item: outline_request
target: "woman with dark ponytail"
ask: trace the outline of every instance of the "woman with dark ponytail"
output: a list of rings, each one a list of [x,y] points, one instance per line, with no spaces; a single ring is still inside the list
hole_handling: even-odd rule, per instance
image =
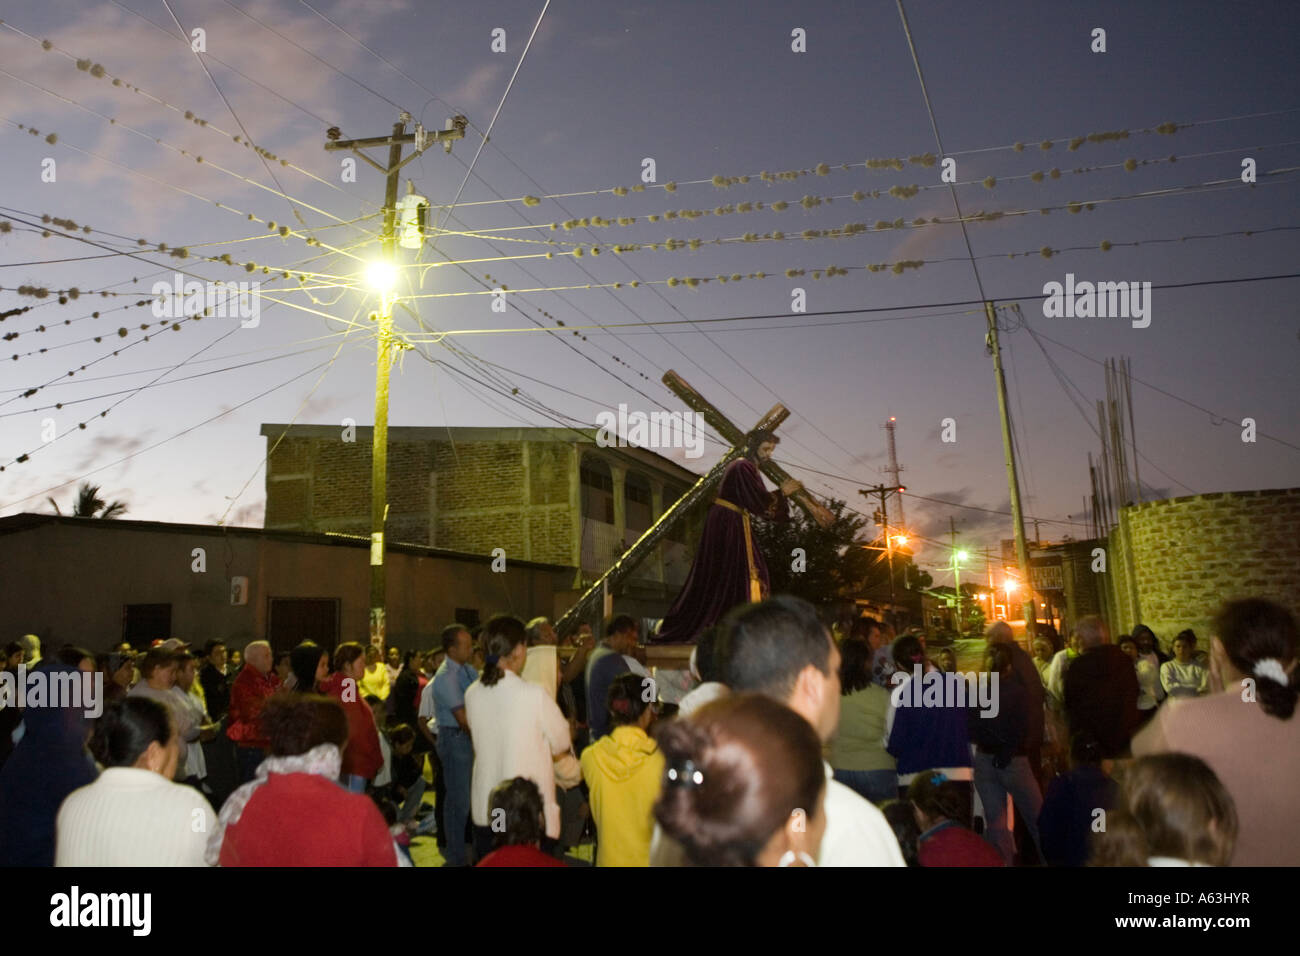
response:
[[[1240,827],[1232,864],[1238,866],[1300,866],[1300,829],[1291,825],[1295,794],[1300,788],[1300,720],[1295,719],[1297,696],[1297,655],[1300,650],[1300,630],[1292,613],[1280,605],[1264,599],[1246,599],[1227,602],[1213,621],[1210,660],[1210,695],[1168,702],[1132,741],[1134,756],[1182,751],[1202,758],[1234,800]]]
[[[554,685],[548,690],[520,678],[527,656],[525,624],[510,616],[498,616],[489,621],[483,632],[484,668],[480,679],[464,691],[465,714],[473,741],[474,759],[471,781],[471,814],[475,827],[475,846],[481,859],[492,849],[492,833],[489,828],[490,794],[500,782],[522,776],[534,781],[543,796],[547,839],[541,848],[549,853],[560,835],[561,819],[556,793],[553,759],[569,752],[571,744],[569,724],[556,703]]]
[[[147,697],[128,697],[109,706],[97,722],[90,750],[104,769],[95,782],[71,793],[59,808],[55,866],[203,866],[207,838],[217,819],[205,796],[195,788],[172,782],[183,748],[167,706]]]

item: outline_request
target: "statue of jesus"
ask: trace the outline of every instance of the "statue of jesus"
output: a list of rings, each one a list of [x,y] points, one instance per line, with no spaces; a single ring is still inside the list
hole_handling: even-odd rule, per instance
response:
[[[782,522],[789,519],[788,497],[803,489],[801,482],[788,478],[777,491],[767,491],[758,466],[769,459],[779,439],[771,431],[755,430],[747,435],[745,454],[727,466],[706,521],[688,577],[652,641],[656,643],[694,643],[698,635],[721,619],[735,605],[763,600],[769,594],[769,573],[752,531],[751,515]]]

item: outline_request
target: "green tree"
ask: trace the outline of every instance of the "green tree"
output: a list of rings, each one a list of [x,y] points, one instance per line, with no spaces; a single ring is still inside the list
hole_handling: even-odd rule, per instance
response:
[[[889,564],[887,552],[869,546],[873,541],[863,532],[868,524],[866,519],[852,512],[845,514],[846,502],[832,499],[827,505],[835,517],[831,525],[825,529],[796,509],[788,523],[754,522],[756,540],[768,565],[772,594],[786,593],[801,597],[815,604],[856,598],[868,593],[877,598],[887,598],[889,591]],[[895,594],[900,595],[910,587],[929,586],[929,575],[915,566],[912,554],[903,550],[895,550],[893,561]]]
[[[106,502],[100,495],[101,490],[100,486],[87,482],[81,482],[70,516],[91,518],[112,519],[126,513],[128,509],[126,503],[120,500]],[[57,502],[50,496],[49,501],[58,515],[63,514]]]

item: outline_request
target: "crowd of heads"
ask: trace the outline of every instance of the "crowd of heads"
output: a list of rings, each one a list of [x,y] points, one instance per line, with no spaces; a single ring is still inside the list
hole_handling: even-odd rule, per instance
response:
[[[1218,694],[1249,682],[1263,715],[1285,723],[1295,716],[1298,633],[1294,616],[1278,604],[1256,598],[1224,604],[1203,642],[1188,628],[1165,644],[1144,624],[1112,643],[1105,621],[1093,615],[1076,620],[1065,648],[1046,637],[1021,643],[1005,621],[993,624],[975,666],[1007,687],[1005,713],[991,737],[979,718],[946,723],[939,713],[906,714],[882,696],[921,674],[958,672],[955,647],[927,647],[924,632],[896,633],[891,624],[863,617],[829,630],[811,604],[781,595],[737,608],[698,638],[689,669],[695,683],[720,686],[721,696],[679,717],[658,702],[654,681],[634,667],[642,624],[627,614],[611,618],[603,627],[602,653],[626,657],[628,664],[610,680],[603,702],[612,744],[654,756],[653,800],[637,810],[637,833],[655,830],[692,865],[811,866],[824,857],[831,791],[842,780],[871,801],[903,863],[933,865],[937,833],[973,840],[980,833],[1003,853],[993,828],[1015,829],[1015,820],[999,820],[988,795],[1010,796],[1022,828],[1009,863],[1059,863],[1048,821],[1088,848],[1075,862],[1119,867],[1166,860],[1225,866],[1252,819],[1209,756],[1174,751],[1133,754],[1128,744],[1157,711],[1139,714],[1118,749],[1108,734],[1107,687],[1157,689],[1150,676],[1173,662],[1166,684],[1204,667]],[[478,628],[452,623],[426,648],[387,648],[350,640],[328,648],[309,641],[276,652],[263,640],[236,647],[212,640],[198,650],[173,639],[139,650],[120,645],[98,654],[73,645],[45,648],[31,635],[4,646],[3,669],[38,667],[101,672],[110,703],[92,724],[67,725],[96,767],[144,770],[170,780],[180,775],[189,745],[171,695],[203,699],[253,682],[267,689],[255,716],[260,736],[230,741],[260,750],[268,761],[301,761],[324,753],[337,764],[358,742],[357,716],[335,689],[340,680],[363,690],[383,743],[385,773],[402,761],[423,773],[426,752],[436,781],[444,773],[427,735],[414,720],[414,700],[401,713],[367,688],[367,674],[406,675],[405,693],[420,692],[447,668],[470,668],[483,689],[497,688],[538,649],[585,649],[590,628],[559,633],[550,619],[499,615]],[[556,776],[556,794],[522,771],[490,786],[491,847],[552,851],[547,808],[565,789]],[[880,716],[884,731],[871,752],[894,769],[883,800],[857,786],[870,771],[824,763],[823,750],[838,744],[845,713]],[[908,721],[933,721],[926,733],[960,733],[971,757],[963,766],[936,761],[903,768]],[[362,780],[394,838],[416,832],[407,786]],[[1088,820],[1061,810],[1063,779],[1105,795],[1103,832],[1084,836]],[[595,808],[585,802],[595,740],[583,738],[569,703],[570,739],[545,759],[583,753],[582,813],[595,820]],[[633,800],[630,789],[603,790],[602,820],[615,820],[608,801]],[[0,763],[0,799],[22,791]],[[236,803],[264,781],[265,772],[233,791]],[[0,753],[7,761],[15,751],[6,727]],[[221,813],[225,828],[238,821],[241,806]],[[225,723],[214,706],[201,725]],[[990,774],[1000,774],[1002,790],[986,790]],[[0,723],[17,715],[0,707]],[[202,779],[187,781],[213,795]],[[1010,745],[997,734],[1019,734]]]

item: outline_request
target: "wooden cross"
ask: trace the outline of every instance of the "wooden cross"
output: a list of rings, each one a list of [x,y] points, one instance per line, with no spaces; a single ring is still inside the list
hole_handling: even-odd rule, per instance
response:
[[[690,409],[699,413],[731,447],[713,468],[703,476],[641,535],[556,623],[556,629],[562,632],[571,624],[593,616],[598,601],[603,606],[604,597],[626,578],[695,504],[713,491],[720,482],[729,464],[744,453],[748,435],[733,424],[674,371],[669,370],[662,380]],[[828,527],[834,520],[834,515],[804,490],[799,490],[790,499],[822,527]],[[791,413],[779,403],[760,418],[754,429],[774,432]],[[770,459],[759,465],[760,470],[779,487],[790,475]]]

